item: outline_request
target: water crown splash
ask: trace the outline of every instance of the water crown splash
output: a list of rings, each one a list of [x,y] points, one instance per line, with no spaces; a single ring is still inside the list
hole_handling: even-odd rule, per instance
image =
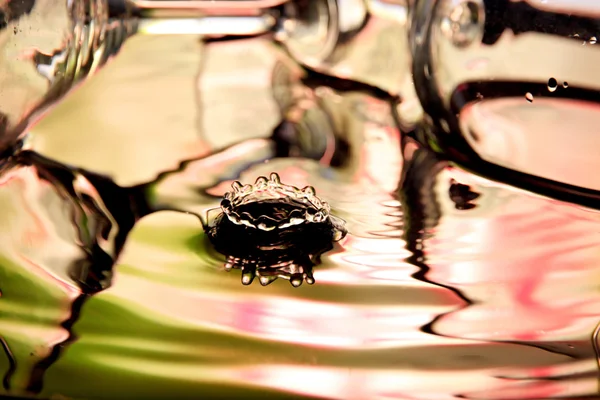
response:
[[[273,172],[268,179],[262,176],[257,178],[254,185],[243,185],[237,181],[232,184],[232,191],[226,193],[219,209],[212,209],[207,212],[206,227],[207,236],[217,251],[225,255],[227,259],[225,266],[227,270],[234,268],[242,270],[242,284],[249,285],[257,275],[261,284],[266,286],[278,278],[288,279],[294,287],[300,286],[305,279],[308,284],[313,284],[312,267],[317,264],[319,256],[333,247],[332,243],[342,240],[346,236],[345,222],[331,214],[329,204],[318,198],[313,187],[309,186],[302,189],[281,183],[279,175]]]

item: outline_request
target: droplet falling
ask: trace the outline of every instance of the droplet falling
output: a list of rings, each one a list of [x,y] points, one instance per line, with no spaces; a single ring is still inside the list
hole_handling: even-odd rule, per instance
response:
[[[532,103],[534,99],[533,95],[529,92],[527,92],[525,96],[525,98],[528,102]]]

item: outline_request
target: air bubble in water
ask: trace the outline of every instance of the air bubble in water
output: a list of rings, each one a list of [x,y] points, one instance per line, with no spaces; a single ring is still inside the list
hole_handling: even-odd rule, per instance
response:
[[[564,81],[566,82],[563,82],[563,88],[568,88],[569,84],[568,86],[568,82]]]
[[[554,92],[557,88],[558,87],[558,83],[556,79],[554,78],[550,78],[548,82],[548,89],[550,92]]]
[[[527,92],[525,96],[526,100],[531,103],[534,99],[532,94],[529,92]]]

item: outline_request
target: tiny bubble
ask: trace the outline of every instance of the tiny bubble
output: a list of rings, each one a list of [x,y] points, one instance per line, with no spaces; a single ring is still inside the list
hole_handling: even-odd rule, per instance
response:
[[[558,85],[557,80],[554,78],[550,78],[547,85],[548,89],[550,92],[554,92],[557,89]]]
[[[531,103],[534,99],[532,94],[529,92],[527,92],[525,96],[526,100]]]
[[[566,82],[563,82],[563,88],[568,88],[569,84],[568,86],[568,82],[564,81]]]

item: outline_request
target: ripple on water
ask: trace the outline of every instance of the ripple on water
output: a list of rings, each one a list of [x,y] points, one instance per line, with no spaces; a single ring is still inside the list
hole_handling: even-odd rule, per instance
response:
[[[429,176],[419,199],[435,200],[419,209],[417,200],[404,209],[392,192],[354,179],[330,181],[315,162],[304,160],[281,160],[249,169],[244,175],[256,177],[268,169],[297,186],[313,185],[338,216],[347,217],[349,234],[315,266],[315,286],[295,288],[280,281],[268,287],[240,285],[239,276],[223,271],[223,258],[210,248],[196,216],[165,210],[143,218],[134,226],[115,269],[112,286],[90,297],[72,331],[78,339],[64,348],[60,358],[45,372],[43,396],[59,394],[75,397],[116,398],[123,392],[148,399],[197,397],[198,393],[214,393],[224,397],[274,396],[280,398],[299,396],[342,399],[387,398],[437,399],[467,398],[480,399],[552,398],[596,393],[597,363],[590,336],[598,320],[597,303],[597,214],[490,182],[448,167],[434,169],[436,176]],[[13,314],[2,314],[1,330],[17,360],[26,360],[30,352],[40,351],[41,357],[68,332],[60,326],[71,297],[53,281],[18,260],[2,264],[4,294],[0,306]],[[431,222],[421,227],[412,220],[408,226],[402,212],[407,210]],[[455,207],[463,191],[472,207]],[[469,191],[450,190],[453,183],[469,186]],[[12,377],[16,386],[27,378],[26,366],[20,378]],[[35,226],[34,222],[23,220],[14,228]],[[412,262],[415,249],[423,254],[421,262]],[[51,210],[49,201],[32,216]],[[421,235],[418,247],[405,242]],[[24,295],[35,288],[36,298]],[[1,360],[0,367],[7,371],[8,364]],[[48,308],[64,310],[49,314]],[[406,229],[418,230],[406,236]]]

